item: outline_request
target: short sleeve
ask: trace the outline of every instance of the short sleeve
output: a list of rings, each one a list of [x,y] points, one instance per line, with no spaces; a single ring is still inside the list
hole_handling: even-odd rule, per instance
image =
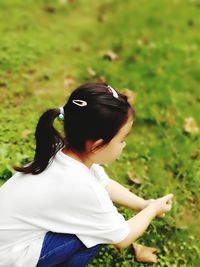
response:
[[[91,169],[93,173],[97,179],[100,184],[104,187],[107,185],[110,179],[106,172],[105,173],[104,167],[103,167],[98,164],[93,164]]]
[[[109,244],[115,244],[120,242],[126,238],[130,231],[128,224],[123,215],[118,212],[117,208],[113,205],[112,201],[109,196],[108,192],[103,188],[98,188],[94,187],[90,189],[92,190],[91,195],[93,195],[93,202],[92,206],[93,213],[89,215],[90,219],[93,225],[92,227],[93,229],[92,234],[78,235],[79,239],[88,247],[94,246],[94,245],[102,243]]]

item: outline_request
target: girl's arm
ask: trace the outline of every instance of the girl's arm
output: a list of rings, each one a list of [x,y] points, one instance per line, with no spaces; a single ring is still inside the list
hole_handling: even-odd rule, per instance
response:
[[[125,248],[129,246],[132,243],[139,237],[140,237],[147,228],[151,222],[156,216],[161,216],[159,215],[167,212],[170,211],[172,205],[172,201],[173,195],[169,194],[152,202],[145,208],[136,215],[127,221],[130,229],[130,232],[126,238],[119,243],[118,243],[114,245],[118,248]]]
[[[106,187],[105,188],[108,192],[110,197],[113,202],[124,206],[139,211],[145,208],[148,204],[148,200],[144,200],[143,198],[137,196],[119,183],[115,181],[112,179],[110,179],[110,180]]]

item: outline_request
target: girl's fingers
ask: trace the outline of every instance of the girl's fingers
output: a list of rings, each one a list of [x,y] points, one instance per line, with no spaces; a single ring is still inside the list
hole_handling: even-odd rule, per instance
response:
[[[172,200],[170,200],[166,202],[168,203],[166,204],[171,205],[172,204]]]
[[[172,201],[173,195],[174,194],[169,194],[163,197],[164,198],[166,202],[171,201]]]

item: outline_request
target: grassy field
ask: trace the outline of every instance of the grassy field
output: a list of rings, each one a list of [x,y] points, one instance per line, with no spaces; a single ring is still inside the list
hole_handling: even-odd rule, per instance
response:
[[[193,132],[194,127],[186,134],[184,125],[185,119],[192,117],[198,128],[200,124],[200,60],[200,3],[196,0],[133,1],[105,0],[100,1],[84,0],[67,1],[62,3],[57,0],[26,0],[0,0],[0,101],[1,105],[0,120],[0,185],[14,173],[12,166],[32,159],[34,150],[34,130],[39,117],[46,109],[62,106],[72,90],[82,83],[88,81],[104,80],[120,91],[126,88],[134,92],[136,96],[134,105],[137,115],[125,152],[117,161],[106,167],[108,174],[128,187],[137,194],[146,198],[156,198],[171,191],[175,196],[173,210],[163,219],[155,220],[138,242],[148,246],[155,246],[158,250],[158,263],[154,265],[139,263],[134,260],[131,248],[125,249],[119,253],[111,246],[105,246],[89,267],[129,267],[134,266],[199,267],[200,249],[199,232],[200,164],[200,139],[199,132]],[[120,207],[119,209],[127,219],[134,214],[130,210]],[[139,184],[131,183],[128,177],[130,173],[140,180]],[[109,60],[104,55],[111,50],[117,57]]]

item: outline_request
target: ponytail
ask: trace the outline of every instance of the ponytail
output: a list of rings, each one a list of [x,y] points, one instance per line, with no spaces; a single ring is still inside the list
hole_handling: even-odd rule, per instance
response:
[[[60,114],[60,110],[58,109],[49,109],[41,116],[38,122],[35,133],[36,146],[34,160],[27,165],[23,167],[14,166],[14,170],[28,174],[29,173],[34,174],[38,174],[42,172],[48,165],[52,160],[55,155],[64,145],[64,140],[63,138],[58,131],[54,128],[53,123],[55,118]]]

